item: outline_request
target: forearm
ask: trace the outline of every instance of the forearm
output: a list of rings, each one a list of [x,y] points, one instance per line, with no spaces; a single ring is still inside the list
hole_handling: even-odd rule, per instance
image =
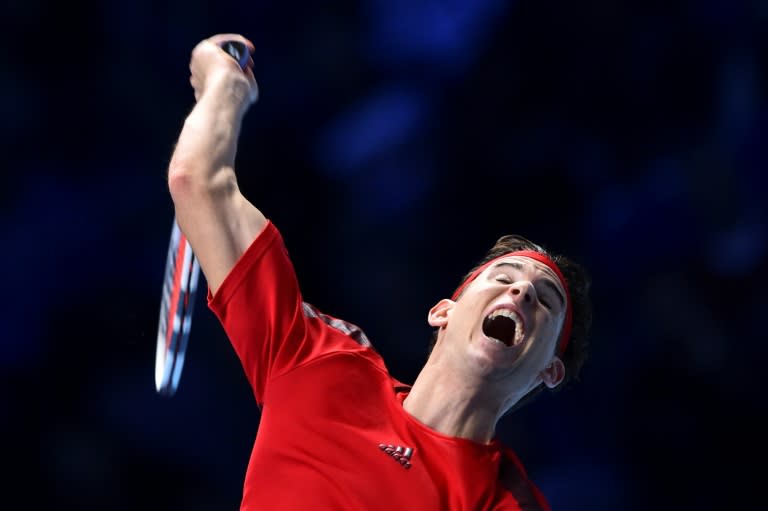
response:
[[[208,90],[200,99],[186,119],[170,162],[168,176],[170,190],[175,202],[182,201],[189,195],[217,195],[235,185],[234,164],[244,110],[239,106],[245,102],[239,96],[248,92],[228,83],[223,83],[217,87],[225,90]]]

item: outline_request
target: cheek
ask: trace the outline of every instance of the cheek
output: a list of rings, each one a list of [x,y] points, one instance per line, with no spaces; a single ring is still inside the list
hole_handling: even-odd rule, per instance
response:
[[[548,331],[553,329],[557,326],[558,317],[548,313],[548,312],[541,309],[537,312],[539,313],[537,319],[543,330],[547,330]]]
[[[544,323],[546,324],[548,328],[556,329],[560,327],[564,319],[564,312],[559,312],[555,314],[550,313],[546,312],[541,312],[544,319]]]
[[[540,325],[539,334],[542,346],[549,344],[550,340],[554,343],[556,343],[560,325],[562,320],[559,314],[555,316],[542,312],[539,324]]]

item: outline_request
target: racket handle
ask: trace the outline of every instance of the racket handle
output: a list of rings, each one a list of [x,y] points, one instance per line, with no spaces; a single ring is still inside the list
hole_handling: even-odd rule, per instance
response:
[[[231,40],[232,41],[225,41],[220,44],[221,48],[229,54],[240,65],[241,69],[245,70],[251,56],[247,47],[243,42]]]

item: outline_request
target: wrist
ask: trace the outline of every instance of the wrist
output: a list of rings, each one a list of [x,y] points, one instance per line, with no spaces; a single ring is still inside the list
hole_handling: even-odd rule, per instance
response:
[[[206,84],[202,95],[197,103],[205,108],[211,108],[221,114],[242,117],[255,99],[255,94],[246,76],[241,72],[234,72],[228,69],[209,76],[206,80]]]

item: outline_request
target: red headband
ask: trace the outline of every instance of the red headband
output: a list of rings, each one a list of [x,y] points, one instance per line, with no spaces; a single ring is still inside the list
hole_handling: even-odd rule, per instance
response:
[[[523,250],[506,253],[487,262],[474,271],[456,290],[451,299],[455,301],[467,286],[483,271],[489,266],[500,259],[511,256],[517,256],[526,257],[535,260],[544,264],[552,270],[557,276],[565,292],[566,304],[566,313],[561,336],[559,343],[559,355],[561,356],[565,353],[571,333],[572,325],[572,304],[568,285],[566,280],[558,266],[549,257],[542,253],[535,251]]]

